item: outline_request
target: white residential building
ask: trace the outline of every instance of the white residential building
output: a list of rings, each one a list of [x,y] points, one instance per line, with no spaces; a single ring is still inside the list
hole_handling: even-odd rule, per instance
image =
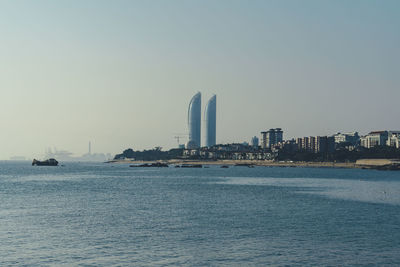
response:
[[[388,144],[387,143],[388,137],[388,131],[373,131],[375,132],[371,132],[367,135],[360,138],[360,145],[367,148],[371,148],[375,146],[384,145]]]
[[[400,131],[390,131],[388,136],[387,143],[386,141],[387,146],[392,146],[398,148],[400,148]]]

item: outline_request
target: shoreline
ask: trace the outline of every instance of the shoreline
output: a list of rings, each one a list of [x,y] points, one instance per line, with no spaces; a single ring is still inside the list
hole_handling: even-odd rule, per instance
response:
[[[299,167],[322,168],[345,168],[360,169],[364,167],[359,165],[354,162],[349,163],[329,162],[284,162],[249,160],[215,160],[215,161],[197,160],[171,159],[173,160],[164,160],[146,161],[124,160],[114,160],[108,161],[105,163],[122,164],[149,164],[157,162],[165,163],[169,165],[180,165],[184,164],[195,165],[222,165],[231,166],[240,165],[244,166],[249,165],[255,166],[274,167]]]

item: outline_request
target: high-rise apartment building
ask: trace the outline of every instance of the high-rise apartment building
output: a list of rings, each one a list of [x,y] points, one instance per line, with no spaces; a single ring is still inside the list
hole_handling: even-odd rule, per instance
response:
[[[268,130],[270,131],[261,132],[262,136],[262,147],[263,149],[270,148],[274,145],[279,143],[283,141],[283,131],[280,129],[282,128],[277,128],[273,129]]]
[[[297,138],[296,142],[297,146],[297,149],[300,150],[316,153],[329,153],[334,151],[334,137],[320,136],[308,136],[310,137]]]
[[[335,148],[334,143],[335,145],[335,138],[332,136],[329,137],[325,136],[317,136],[313,139],[315,140],[314,143],[315,143],[313,152],[316,153],[331,153],[333,152]]]

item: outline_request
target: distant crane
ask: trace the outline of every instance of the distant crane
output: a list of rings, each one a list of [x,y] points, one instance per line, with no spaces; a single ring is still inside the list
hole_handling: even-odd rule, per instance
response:
[[[173,137],[177,140],[178,148],[180,145],[180,139],[185,138],[189,135],[187,134],[177,134]]]
[[[177,141],[178,145],[181,143],[179,141],[181,137],[179,136],[174,136],[174,137]]]

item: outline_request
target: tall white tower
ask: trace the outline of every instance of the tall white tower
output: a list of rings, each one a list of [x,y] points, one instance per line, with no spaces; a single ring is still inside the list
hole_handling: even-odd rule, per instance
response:
[[[216,143],[216,95],[213,95],[208,102],[205,108],[205,112],[204,114],[205,118],[206,136],[205,135],[206,141],[206,146],[209,147],[214,146]]]
[[[189,140],[186,147],[189,148],[197,148],[201,146],[201,93],[199,92],[195,95],[194,95],[190,102],[188,109],[188,120],[189,136]]]

